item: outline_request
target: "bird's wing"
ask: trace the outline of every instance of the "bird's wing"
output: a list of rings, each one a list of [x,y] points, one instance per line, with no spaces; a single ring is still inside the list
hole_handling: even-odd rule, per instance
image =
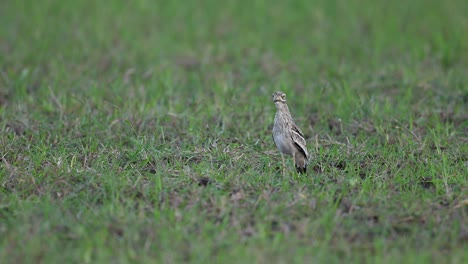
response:
[[[299,151],[303,153],[306,158],[307,160],[309,156],[308,153],[306,146],[306,141],[302,132],[297,126],[293,124],[291,131],[291,137],[295,145],[298,149]]]

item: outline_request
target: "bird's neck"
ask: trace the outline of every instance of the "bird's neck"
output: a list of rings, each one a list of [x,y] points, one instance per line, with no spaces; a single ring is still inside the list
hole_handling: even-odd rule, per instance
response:
[[[277,102],[275,103],[277,110],[277,112],[282,112],[289,116],[291,116],[289,109],[286,103],[282,102]]]

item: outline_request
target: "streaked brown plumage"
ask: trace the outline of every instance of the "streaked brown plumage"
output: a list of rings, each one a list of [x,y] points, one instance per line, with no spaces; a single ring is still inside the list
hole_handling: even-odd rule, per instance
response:
[[[274,124],[272,132],[274,141],[282,156],[283,168],[283,175],[285,168],[284,155],[292,155],[296,169],[298,173],[306,173],[306,171],[309,155],[306,146],[306,141],[302,132],[296,125],[293,120],[286,102],[286,94],[277,90],[272,96],[277,109],[274,121]]]

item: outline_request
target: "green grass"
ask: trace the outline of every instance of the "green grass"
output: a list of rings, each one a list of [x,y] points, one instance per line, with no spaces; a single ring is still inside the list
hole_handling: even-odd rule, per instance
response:
[[[4,1],[0,2],[0,258],[8,263],[138,263],[142,262],[245,263],[464,263],[468,260],[468,87],[468,1],[369,1],[288,1],[149,1]],[[281,159],[270,136],[275,109],[270,96],[276,90],[286,91],[291,112],[306,135],[312,157],[307,176],[297,176],[288,158],[288,176],[281,176]]]

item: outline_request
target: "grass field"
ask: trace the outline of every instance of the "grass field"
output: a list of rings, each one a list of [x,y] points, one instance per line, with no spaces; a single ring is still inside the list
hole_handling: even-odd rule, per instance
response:
[[[468,263],[468,249],[468,1],[462,0],[362,1],[300,0],[111,1],[5,0],[0,2],[0,259],[5,263],[371,263]],[[306,136],[312,159],[306,176],[296,175],[291,159],[287,160],[288,176],[281,176],[281,158],[270,136],[275,109],[270,96],[277,89],[287,93],[290,110]]]

